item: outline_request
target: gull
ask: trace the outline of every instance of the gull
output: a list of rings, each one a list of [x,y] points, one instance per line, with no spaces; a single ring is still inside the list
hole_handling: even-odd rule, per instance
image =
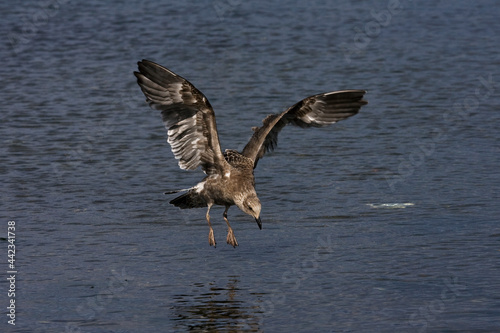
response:
[[[326,126],[357,114],[360,108],[367,103],[363,98],[365,90],[344,90],[318,94],[305,98],[281,113],[268,115],[263,121],[262,127],[252,127],[253,135],[241,152],[230,149],[221,152],[214,111],[207,98],[187,80],[164,67],[149,60],[143,60],[138,63],[139,72],[133,72],[150,108],[161,111],[162,120],[167,130],[168,143],[181,169],[194,170],[200,167],[206,175],[203,180],[191,188],[167,192],[165,194],[185,192],[169,202],[175,206],[183,209],[207,207],[206,218],[209,228],[209,245],[215,247],[216,243],[210,219],[210,210],[213,205],[225,206],[223,216],[228,229],[226,242],[234,247],[239,246],[227,217],[228,208],[233,205],[254,218],[261,230],[261,204],[255,189],[254,168],[267,151],[272,151],[276,147],[278,134],[286,125],[290,124],[305,128]]]

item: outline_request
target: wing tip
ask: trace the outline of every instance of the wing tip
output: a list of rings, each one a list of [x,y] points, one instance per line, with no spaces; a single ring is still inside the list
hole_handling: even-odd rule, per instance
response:
[[[327,96],[335,94],[350,93],[359,93],[363,95],[367,93],[368,92],[367,90],[359,89],[344,89],[346,90],[342,90],[327,92],[319,95]]]
[[[319,94],[319,96],[328,97],[326,96],[337,95],[348,94],[352,94],[355,96],[350,96],[347,98],[358,99],[356,102],[361,104],[362,105],[360,106],[368,104],[368,101],[362,99],[364,96],[368,91],[367,90],[357,89],[345,89],[347,90],[342,90],[329,92],[321,94]]]

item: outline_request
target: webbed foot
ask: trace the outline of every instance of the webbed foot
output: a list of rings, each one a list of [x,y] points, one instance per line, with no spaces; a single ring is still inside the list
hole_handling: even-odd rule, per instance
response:
[[[209,245],[212,246],[216,247],[216,243],[213,230],[214,229],[210,228],[209,235],[208,234],[209,241]]]
[[[228,230],[227,239],[227,243],[233,246],[234,247],[238,246],[238,243],[234,235],[232,228],[229,228]]]

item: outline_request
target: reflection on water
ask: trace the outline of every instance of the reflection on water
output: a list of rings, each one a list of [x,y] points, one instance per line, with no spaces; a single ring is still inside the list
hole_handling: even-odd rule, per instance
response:
[[[250,332],[260,332],[258,311],[258,307],[249,307],[244,300],[248,298],[244,290],[238,288],[239,281],[238,276],[231,276],[225,286],[220,286],[215,282],[193,283],[191,292],[187,294],[181,294],[173,296],[175,304],[172,308],[176,323],[174,328],[181,331],[214,331],[235,332],[243,330]]]

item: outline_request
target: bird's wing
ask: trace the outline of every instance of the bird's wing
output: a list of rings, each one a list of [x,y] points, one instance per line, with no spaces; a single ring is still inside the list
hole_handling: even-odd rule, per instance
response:
[[[193,170],[200,166],[207,175],[222,171],[229,166],[225,160],[221,151],[216,125],[214,112],[207,98],[186,79],[155,63],[147,60],[143,60],[138,63],[139,72],[134,72],[138,83],[150,106],[154,109],[161,110],[162,118],[168,134],[168,140],[175,158],[179,160],[180,169]]]
[[[259,159],[264,155],[266,151],[271,151],[276,147],[278,134],[287,124],[291,124],[306,128],[309,127],[321,127],[329,125],[357,114],[360,108],[368,103],[362,99],[366,91],[362,90],[344,90],[319,94],[305,98],[280,114],[272,114],[266,117],[263,121],[263,127],[253,127],[254,133],[250,140],[242,151],[243,155],[252,159],[255,167]]]

